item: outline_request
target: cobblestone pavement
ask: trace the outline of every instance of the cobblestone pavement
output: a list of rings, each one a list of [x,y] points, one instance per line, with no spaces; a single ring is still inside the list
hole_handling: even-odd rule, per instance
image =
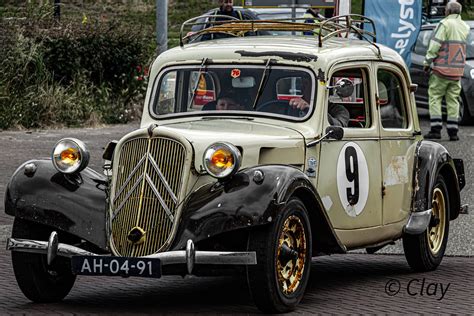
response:
[[[428,273],[413,273],[408,267],[403,256],[395,255],[374,255],[350,254],[314,258],[311,273],[311,280],[304,298],[294,313],[356,313],[360,314],[383,313],[410,314],[414,313],[471,314],[474,310],[474,276],[472,270],[472,258],[460,257],[445,257],[440,267],[435,271]],[[163,313],[180,313],[247,314],[260,313],[251,300],[244,279],[221,277],[216,278],[178,277],[165,277],[159,280],[133,278],[79,277],[69,296],[62,303],[48,304],[33,304],[24,297],[18,287],[14,278],[9,256],[5,250],[0,250],[0,314],[77,314],[106,313],[110,314]]]

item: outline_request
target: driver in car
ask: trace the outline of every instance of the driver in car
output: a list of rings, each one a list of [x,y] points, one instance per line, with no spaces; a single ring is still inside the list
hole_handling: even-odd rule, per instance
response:
[[[330,125],[334,126],[347,127],[349,122],[350,116],[349,112],[343,105],[335,103],[330,102],[328,108],[328,120]],[[289,104],[292,107],[303,111],[309,108],[309,104],[307,100],[310,100],[311,91],[309,82],[303,80],[302,90],[303,94],[303,97],[294,98],[290,99]]]

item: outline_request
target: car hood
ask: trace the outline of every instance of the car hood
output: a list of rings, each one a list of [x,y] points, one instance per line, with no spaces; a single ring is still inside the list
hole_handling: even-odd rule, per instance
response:
[[[265,164],[287,164],[302,168],[304,164],[305,148],[304,137],[298,132],[290,128],[258,122],[247,119],[202,119],[198,121],[185,122],[159,126],[158,129],[185,137],[192,145],[194,149],[194,157],[196,170],[203,170],[203,155],[208,146],[216,142],[228,142],[238,147],[242,153],[242,168]]]

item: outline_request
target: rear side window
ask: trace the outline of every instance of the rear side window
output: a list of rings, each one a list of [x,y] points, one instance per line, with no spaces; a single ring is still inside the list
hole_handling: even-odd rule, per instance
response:
[[[399,76],[389,70],[379,69],[377,73],[377,79],[378,93],[381,122],[384,129],[404,129],[408,127],[408,120],[403,86]]]

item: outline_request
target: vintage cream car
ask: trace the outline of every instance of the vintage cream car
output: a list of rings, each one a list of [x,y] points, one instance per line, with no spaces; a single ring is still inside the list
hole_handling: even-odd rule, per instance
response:
[[[6,213],[15,217],[12,237],[8,241],[17,282],[26,297],[35,302],[59,301],[69,293],[77,274],[94,275],[158,277],[171,274],[205,275],[231,273],[246,275],[256,305],[264,312],[284,312],[294,309],[302,298],[309,278],[312,257],[363,248],[373,252],[401,238],[408,263],[416,271],[434,270],[440,263],[446,248],[450,221],[456,219],[461,210],[460,191],[464,185],[463,161],[452,158],[442,145],[422,139],[409,72],[397,52],[372,42],[373,34],[365,33],[351,22],[361,17],[344,17],[346,24],[339,24],[337,18],[326,22],[318,36],[240,36],[193,43],[191,33],[188,43],[160,55],[153,64],[140,128],[106,147],[105,176],[87,167],[89,153],[82,142],[74,138],[59,140],[49,160],[26,161],[12,176],[6,195]],[[239,35],[258,29],[274,29],[298,32],[312,29],[301,23],[231,21],[210,27],[201,32]],[[370,40],[359,40],[343,36],[351,30]]]

